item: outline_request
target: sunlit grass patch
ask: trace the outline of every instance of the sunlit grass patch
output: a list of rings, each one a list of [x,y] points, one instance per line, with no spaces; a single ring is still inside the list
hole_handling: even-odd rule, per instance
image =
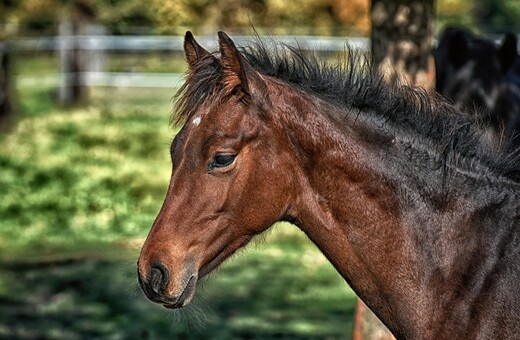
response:
[[[115,104],[111,115],[99,107],[93,105],[84,109],[58,110],[43,116],[29,116],[18,123],[14,131],[0,139],[0,163],[2,170],[0,183],[0,247],[15,251],[23,247],[37,252],[56,247],[73,247],[78,243],[110,242],[126,237],[134,237],[145,234],[159,208],[167,186],[170,171],[169,142],[175,133],[169,126],[169,99],[151,102],[149,98],[139,100],[134,96],[133,101],[147,106],[147,114],[140,114],[132,107],[122,110],[123,104]],[[98,102],[114,100],[106,91],[98,95]]]

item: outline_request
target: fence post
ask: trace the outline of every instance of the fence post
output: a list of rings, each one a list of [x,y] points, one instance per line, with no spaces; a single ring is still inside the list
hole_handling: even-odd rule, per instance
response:
[[[60,20],[58,32],[59,32],[59,37],[58,44],[60,64],[60,75],[58,95],[58,100],[61,105],[67,105],[74,102],[72,87],[75,79],[72,77],[74,60],[73,51],[73,26],[70,17],[62,16]]]
[[[84,39],[84,35],[88,34],[94,26],[93,23],[95,17],[95,13],[88,0],[75,0],[72,4],[71,11],[61,18],[59,26],[59,37],[60,73],[61,73],[58,97],[60,104],[65,105],[78,104],[86,100],[87,93],[86,81],[83,79],[86,73],[89,58],[88,51],[88,45]]]
[[[8,128],[11,124],[14,116],[14,110],[13,93],[11,87],[11,79],[10,53],[7,42],[0,40],[0,130],[4,130]]]
[[[86,87],[93,81],[96,85],[102,77],[102,73],[106,67],[106,50],[102,45],[103,49],[98,46],[103,44],[100,38],[106,34],[106,28],[102,25],[94,23],[90,23],[85,25],[84,24],[82,35],[88,36],[90,40],[83,42],[86,44],[82,45],[83,55],[85,58],[85,68],[86,74],[85,79],[87,82]]]

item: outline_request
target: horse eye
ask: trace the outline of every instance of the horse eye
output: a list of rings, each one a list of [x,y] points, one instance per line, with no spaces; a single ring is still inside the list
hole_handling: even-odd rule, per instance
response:
[[[210,166],[210,168],[222,168],[226,167],[230,165],[235,161],[236,155],[234,154],[217,154],[214,158]]]

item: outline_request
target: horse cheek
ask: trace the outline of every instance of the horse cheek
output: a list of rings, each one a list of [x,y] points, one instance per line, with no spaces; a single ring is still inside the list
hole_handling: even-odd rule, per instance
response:
[[[282,177],[283,171],[280,172],[271,168],[270,171],[265,171],[257,172],[257,175],[248,183],[251,187],[247,192],[253,192],[254,196],[247,205],[250,212],[247,216],[252,216],[249,221],[249,225],[254,226],[254,232],[259,233],[263,231],[279,220],[285,211],[287,190],[286,186],[287,180]]]

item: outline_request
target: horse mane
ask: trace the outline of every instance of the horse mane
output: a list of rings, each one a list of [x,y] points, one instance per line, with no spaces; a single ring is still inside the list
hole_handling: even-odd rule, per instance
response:
[[[520,153],[514,150],[504,151],[492,146],[484,139],[482,126],[477,119],[457,110],[438,94],[427,93],[424,89],[395,83],[389,85],[364,55],[346,45],[344,55],[334,64],[319,58],[317,54],[271,40],[261,40],[258,36],[255,41],[240,49],[242,55],[257,72],[296,87],[309,94],[317,97],[353,114],[378,116],[379,120],[397,129],[404,139],[412,142],[417,140],[428,141],[428,147],[435,151],[443,165],[456,163],[479,164],[491,174],[504,177],[520,183]],[[219,56],[216,51],[212,56],[203,57],[188,74],[186,81],[176,94],[176,103],[172,117],[173,124],[183,124],[190,118],[195,110],[207,100],[224,100],[230,95],[223,83],[223,68],[214,58]]]

